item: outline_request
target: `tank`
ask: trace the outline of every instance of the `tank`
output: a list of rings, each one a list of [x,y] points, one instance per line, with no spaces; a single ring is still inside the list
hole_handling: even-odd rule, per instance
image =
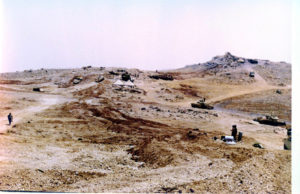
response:
[[[278,117],[268,115],[264,117],[258,117],[253,120],[256,121],[260,123],[261,124],[263,124],[275,126],[283,126],[287,124],[283,121],[280,121]]]
[[[206,101],[202,99],[200,100],[196,103],[191,103],[191,106],[194,108],[209,109],[213,109],[214,107],[204,102]]]

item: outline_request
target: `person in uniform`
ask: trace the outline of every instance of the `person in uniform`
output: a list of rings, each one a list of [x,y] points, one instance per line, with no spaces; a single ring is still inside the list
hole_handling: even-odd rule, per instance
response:
[[[8,118],[9,124],[10,126],[13,121],[13,117],[11,113],[9,113]]]

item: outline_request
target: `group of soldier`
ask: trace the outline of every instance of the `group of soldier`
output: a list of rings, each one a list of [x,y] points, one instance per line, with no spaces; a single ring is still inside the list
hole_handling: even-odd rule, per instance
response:
[[[236,125],[232,125],[232,129],[231,132],[232,130],[231,136],[233,136],[235,141],[241,141],[242,137],[242,132],[239,132],[238,137],[237,136],[237,126]]]

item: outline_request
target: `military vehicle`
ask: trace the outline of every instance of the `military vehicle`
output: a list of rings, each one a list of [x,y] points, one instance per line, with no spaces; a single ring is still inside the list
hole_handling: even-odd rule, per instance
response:
[[[168,74],[160,74],[156,75],[150,75],[149,78],[156,79],[158,80],[159,79],[173,81],[174,79],[172,75]]]
[[[200,100],[196,103],[191,103],[191,106],[194,108],[209,109],[213,109],[214,107],[206,103],[205,102],[205,98]]]
[[[33,87],[33,91],[38,92],[43,92],[43,89],[38,87],[34,88]]]
[[[256,121],[260,123],[261,124],[263,124],[275,126],[282,126],[287,124],[283,121],[280,121],[278,117],[267,115],[264,117],[259,117],[254,119],[254,121]]]

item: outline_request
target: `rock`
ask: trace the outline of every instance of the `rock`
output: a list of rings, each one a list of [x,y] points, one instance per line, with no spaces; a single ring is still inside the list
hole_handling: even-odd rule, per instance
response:
[[[98,83],[99,83],[103,81],[105,78],[101,75],[94,81]]]
[[[118,75],[120,74],[113,71],[109,71],[110,74],[113,75]]]
[[[82,81],[78,79],[74,79],[73,82],[73,84],[78,84]]]
[[[82,138],[78,138],[78,141],[82,141]]]
[[[259,143],[254,143],[253,146],[254,147],[262,149],[264,149],[264,147]]]
[[[39,172],[44,173],[44,171],[40,169],[37,169]]]
[[[146,110],[146,108],[144,107],[142,108],[140,109],[142,110]]]
[[[136,93],[141,94],[143,92],[137,89],[132,89],[128,91],[131,93]]]
[[[187,136],[189,139],[193,139],[197,138],[197,134],[194,132],[193,131],[189,131],[187,134]]]
[[[73,84],[79,84],[83,79],[83,77],[81,76],[75,76],[73,79]]]
[[[276,90],[277,95],[278,94],[282,94],[282,91],[280,90]]]
[[[162,191],[163,190],[167,193],[174,192],[174,190],[177,190],[177,187],[162,187]]]
[[[240,63],[244,63],[246,61],[244,59],[240,58],[239,58],[237,62]]]
[[[193,193],[194,193],[194,191],[191,187],[190,189],[190,192]]]

